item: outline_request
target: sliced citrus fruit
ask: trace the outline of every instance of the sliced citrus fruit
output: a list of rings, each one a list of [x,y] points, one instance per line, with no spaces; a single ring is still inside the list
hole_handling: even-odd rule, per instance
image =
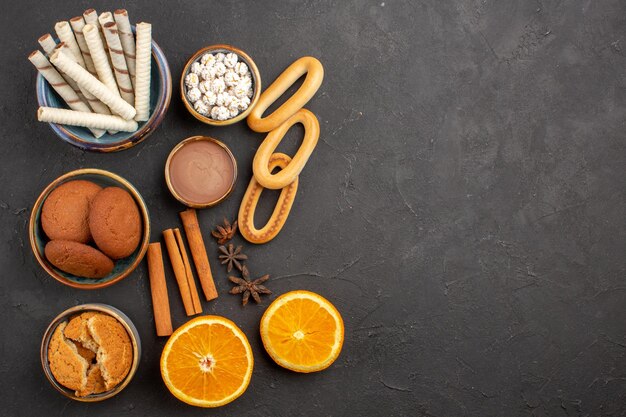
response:
[[[231,402],[241,395],[249,385],[253,368],[253,357],[250,345],[245,335],[232,321],[220,316],[202,316],[189,321],[174,332],[163,349],[160,364],[162,377],[167,387],[174,396],[188,404],[201,407],[218,407]]]
[[[336,360],[342,348],[344,336],[344,325],[340,314],[330,302],[318,294],[309,291],[300,290],[288,292],[279,297],[268,307],[261,320],[260,333],[265,349],[275,362],[281,366],[293,371],[306,373],[319,371],[327,368]]]

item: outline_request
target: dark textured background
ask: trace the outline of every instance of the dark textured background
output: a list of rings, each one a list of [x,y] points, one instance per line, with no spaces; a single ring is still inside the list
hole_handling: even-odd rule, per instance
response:
[[[625,150],[626,90],[626,6],[622,0],[584,1],[493,1],[489,0],[197,2],[142,1],[129,4],[95,1],[31,2],[5,1],[0,20],[2,47],[0,122],[2,129],[0,217],[1,230],[0,339],[0,414],[15,416],[65,415],[410,416],[626,416]],[[323,130],[316,150],[300,178],[300,188],[291,214],[279,238],[263,246],[246,245],[253,274],[273,274],[268,286],[276,293],[262,304],[241,308],[239,298],[229,295],[225,272],[216,263],[216,244],[207,236],[212,225],[224,216],[234,217],[251,174],[251,161],[263,135],[250,132],[244,124],[226,128],[205,127],[186,112],[175,89],[172,105],[162,125],[145,143],[121,153],[106,155],[82,152],[58,140],[47,125],[35,121],[34,71],[26,58],[41,34],[52,30],[55,21],[75,16],[91,6],[101,11],[127,6],[133,21],[148,20],[177,80],[187,58],[201,46],[228,42],[245,50],[256,60],[266,86],[291,62],[306,53],[318,57],[327,69],[323,86],[307,107],[317,115]],[[210,134],[228,143],[241,166],[236,191],[225,203],[199,213],[221,298],[204,306],[206,312],[231,318],[248,334],[256,360],[251,386],[239,400],[221,409],[207,411],[185,406],[169,394],[161,381],[158,363],[164,340],[155,337],[145,263],[128,279],[110,288],[90,293],[67,288],[49,278],[33,259],[27,236],[29,209],[42,189],[59,175],[82,166],[109,169],[134,182],[149,204],[155,241],[163,228],[180,226],[177,213],[183,209],[167,192],[162,172],[169,150],[181,140],[195,134]],[[139,327],[144,348],[137,376],[122,394],[103,403],[86,405],[67,400],[51,388],[40,369],[39,346],[43,331],[54,316],[71,305],[95,301],[112,304],[127,313]],[[323,294],[337,306],[346,321],[346,339],[342,355],[328,371],[311,375],[295,375],[276,366],[262,350],[257,323],[270,299],[292,289],[309,289]],[[186,321],[169,265],[168,270],[174,325]],[[286,151],[294,151],[302,131],[292,129]],[[268,197],[257,223],[267,217],[272,200]]]

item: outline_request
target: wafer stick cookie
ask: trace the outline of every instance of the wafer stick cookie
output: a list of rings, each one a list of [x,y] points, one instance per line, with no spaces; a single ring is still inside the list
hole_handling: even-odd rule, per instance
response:
[[[48,33],[38,39],[39,44],[47,55],[51,55],[54,51],[57,45],[57,44],[51,35]],[[61,75],[68,84],[75,92],[79,97],[82,100],[86,102],[87,100],[82,93],[75,81],[61,72],[60,73]]]
[[[111,111],[121,116],[127,120],[134,118],[136,112],[134,108],[118,96],[113,93],[109,88],[83,68],[74,62],[61,50],[56,50],[50,58],[52,63],[67,74],[78,83],[80,87],[84,88],[99,99],[111,109]]]
[[[46,107],[40,107],[38,110],[38,120],[44,122],[48,122],[99,129],[133,132],[137,130],[138,124],[132,120],[125,120],[117,116],[75,111],[65,109]]]
[[[69,85],[41,52],[37,50],[31,53],[28,58],[31,62],[49,83],[55,91],[59,94],[72,110],[84,112],[92,112],[88,105],[83,102]],[[89,129],[97,139],[100,137],[106,132],[104,130],[96,129]]]
[[[99,80],[118,96],[120,95],[116,82],[107,58],[107,54],[104,46],[99,37],[97,28],[93,24],[88,24],[83,28],[83,32],[86,41],[98,75]]]
[[[95,113],[106,114],[111,114],[111,113],[108,107],[100,101],[91,93],[85,88],[77,83],[71,75],[66,73],[63,69],[59,68],[55,63],[54,65],[58,68],[60,72],[66,75],[66,79],[71,79],[72,83],[76,84],[81,93],[85,98],[88,104],[93,110]],[[52,62],[52,55],[57,51],[63,51],[68,58],[71,62],[75,62],[66,45],[61,41],[54,49],[52,54],[50,54],[50,59]]]
[[[135,42],[135,38],[133,34],[127,11],[124,9],[119,9],[114,11],[114,16],[118,29],[118,33],[123,48],[126,61],[132,84],[135,85],[135,78],[136,60],[135,51],[136,47]]]
[[[119,36],[117,26],[115,22],[108,22],[103,25],[103,28],[109,51],[112,62],[114,74],[116,78],[121,97],[130,104],[134,106],[134,95],[133,88],[130,77]]]
[[[135,107],[137,113],[134,120],[141,121],[145,121],[149,119],[150,89],[151,57],[151,24],[143,22],[137,24],[136,63],[135,103]]]
[[[101,39],[102,44],[105,45],[106,43],[105,39],[100,26],[98,14],[97,14],[96,10],[92,9],[88,9],[84,11],[83,16],[85,20],[86,24],[90,24],[94,25],[98,29],[99,35]],[[110,65],[110,60],[109,63]]]
[[[54,28],[59,38],[60,42],[65,43],[70,50],[75,59],[77,63],[83,67],[86,67],[83,59],[82,54],[78,45],[75,37],[70,25],[67,21],[62,21],[56,23]]]
[[[85,24],[84,18],[82,16],[78,16],[70,19],[70,24],[74,32],[76,40],[84,60],[85,67],[92,75],[97,76],[96,69],[90,54],[89,49],[84,36],[83,31]]]

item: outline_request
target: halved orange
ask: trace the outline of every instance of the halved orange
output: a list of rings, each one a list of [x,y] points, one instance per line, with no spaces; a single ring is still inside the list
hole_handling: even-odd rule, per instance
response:
[[[250,345],[245,335],[232,321],[220,316],[202,316],[189,321],[174,332],[163,349],[160,365],[162,377],[167,387],[176,398],[188,404],[201,407],[217,407],[230,403],[242,394],[249,385],[253,369],[253,357]]]
[[[268,307],[261,320],[260,331],[263,344],[267,352],[277,364],[293,371],[306,373],[320,371],[330,366],[339,355],[343,344],[344,334],[344,325],[340,314],[330,302],[318,294],[303,290],[289,292],[279,297]]]

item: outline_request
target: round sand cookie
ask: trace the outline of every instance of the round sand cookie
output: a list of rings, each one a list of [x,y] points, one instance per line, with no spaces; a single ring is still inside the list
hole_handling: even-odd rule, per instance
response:
[[[106,276],[114,269],[114,262],[101,252],[90,246],[78,242],[59,240],[52,240],[46,244],[44,252],[49,262],[62,271],[81,277],[90,278],[101,278]]]
[[[99,346],[97,355],[97,359],[104,382],[107,390],[112,389],[124,380],[130,370],[133,359],[133,350],[131,341],[129,336],[122,324],[116,319],[105,314],[98,314],[88,320],[88,325],[89,331],[95,341]]]
[[[134,252],[140,243],[142,228],[141,219],[138,207],[133,198],[128,192],[118,187],[107,187],[98,193],[92,201],[89,216],[89,225],[94,241],[100,250],[113,259],[125,258]]]
[[[48,359],[51,372],[58,383],[72,390],[80,390],[85,386],[87,378],[86,373],[89,366],[88,362],[78,354],[74,346],[63,335],[63,331],[67,323],[63,322],[57,327],[52,337],[48,346]]]
[[[97,193],[103,189],[100,186],[92,182],[83,180],[75,180],[64,183],[53,190],[46,199],[43,205],[41,213],[41,223],[44,231],[51,240],[69,240],[84,243],[90,242],[91,236],[88,223],[89,209],[90,203]]]

